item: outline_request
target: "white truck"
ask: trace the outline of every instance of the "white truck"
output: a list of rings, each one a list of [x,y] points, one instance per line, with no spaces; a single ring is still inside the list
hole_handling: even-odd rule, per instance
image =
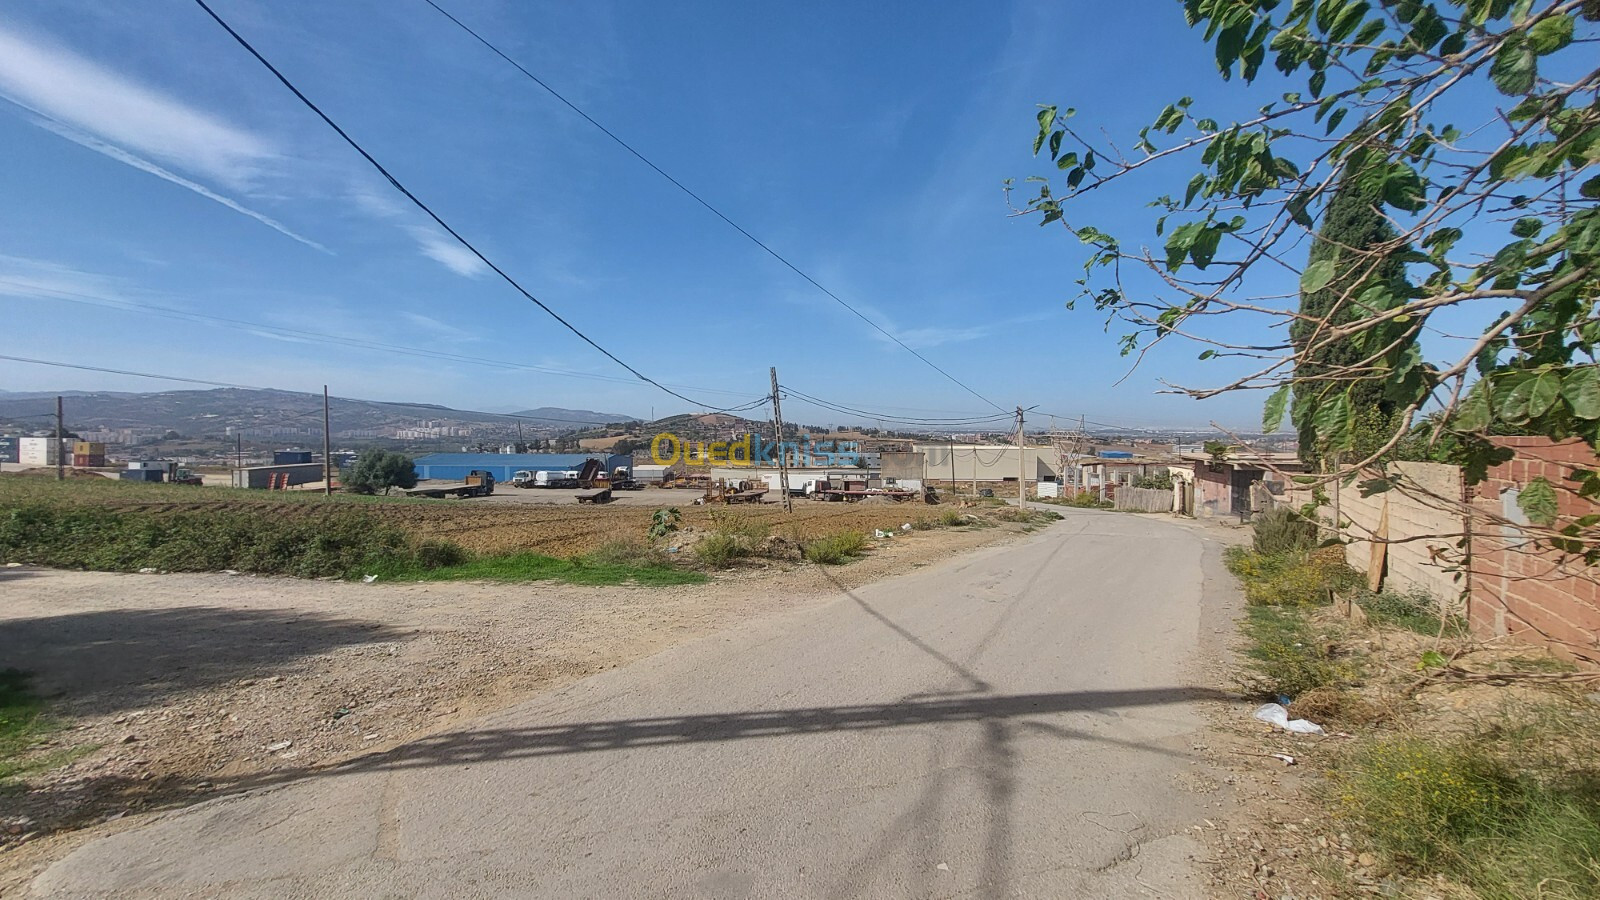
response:
[[[579,487],[579,472],[570,470],[564,471],[524,471],[515,472],[512,484],[520,488],[558,488],[569,489]]]

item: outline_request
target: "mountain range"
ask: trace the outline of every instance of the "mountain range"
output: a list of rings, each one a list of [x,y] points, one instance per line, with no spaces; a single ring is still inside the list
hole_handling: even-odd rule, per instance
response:
[[[177,432],[194,436],[223,433],[226,428],[307,427],[320,430],[324,404],[321,395],[283,391],[223,388],[142,393],[114,392],[63,392],[66,425],[83,430],[127,428]],[[424,421],[463,426],[512,426],[519,422],[530,432],[555,431],[588,424],[635,421],[634,417],[590,410],[542,407],[512,414],[459,410],[434,404],[389,402],[333,397],[328,405],[334,432],[395,426],[410,427]],[[0,420],[27,428],[45,428],[54,414],[56,392],[0,392]]]

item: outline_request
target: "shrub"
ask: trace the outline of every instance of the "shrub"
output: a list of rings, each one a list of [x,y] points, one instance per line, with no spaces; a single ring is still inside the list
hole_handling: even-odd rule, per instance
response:
[[[1510,774],[1503,765],[1478,748],[1464,742],[1446,743],[1415,737],[1401,737],[1375,743],[1356,752],[1336,774],[1342,813],[1361,822],[1376,845],[1401,867],[1424,867],[1446,861],[1470,844],[1488,837],[1508,812],[1515,793]]]
[[[1364,583],[1363,577],[1344,563],[1341,549],[1333,548],[1306,553],[1302,551],[1272,554],[1263,554],[1237,545],[1224,551],[1225,566],[1242,580],[1247,601],[1252,605],[1310,606],[1326,604],[1330,590],[1343,592],[1360,588]]]
[[[458,565],[466,562],[471,556],[461,547],[453,543],[429,539],[419,543],[415,552],[417,565],[425,569],[435,569]]]
[[[753,548],[750,542],[737,535],[719,530],[708,535],[693,545],[693,552],[700,563],[711,568],[720,568],[728,566],[734,561],[751,555]]]
[[[628,540],[615,540],[606,542],[581,558],[589,564],[603,566],[644,567],[669,565],[667,555],[656,548]]]
[[[420,564],[421,549],[406,532],[355,509],[314,510],[302,515],[263,516],[244,508],[207,508],[170,511],[150,509],[125,510],[31,504],[13,508],[0,515],[0,560],[72,569],[131,571],[149,567],[167,571],[200,572],[226,569],[303,577],[356,576],[365,568],[389,563]],[[436,562],[461,551],[438,542],[429,544],[426,553]]]
[[[1318,537],[1318,526],[1291,509],[1281,507],[1264,512],[1254,520],[1254,547],[1257,552],[1266,555],[1308,551],[1315,547]]]
[[[803,548],[804,557],[809,561],[821,564],[842,564],[862,554],[868,546],[868,539],[863,532],[852,530],[832,533],[825,537],[806,543]]]
[[[938,520],[940,525],[947,527],[954,527],[966,524],[967,520],[966,516],[957,510],[953,509],[947,509],[941,513]]]

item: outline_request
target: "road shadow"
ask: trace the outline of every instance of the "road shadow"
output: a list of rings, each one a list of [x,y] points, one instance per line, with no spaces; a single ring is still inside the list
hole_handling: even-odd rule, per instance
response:
[[[260,677],[291,661],[345,646],[398,639],[402,633],[375,622],[282,610],[243,610],[203,606],[158,609],[106,610],[24,619],[0,620],[0,667],[14,667],[34,674],[36,691],[58,700],[64,714],[92,716],[145,707],[167,696],[205,688],[246,677]]]

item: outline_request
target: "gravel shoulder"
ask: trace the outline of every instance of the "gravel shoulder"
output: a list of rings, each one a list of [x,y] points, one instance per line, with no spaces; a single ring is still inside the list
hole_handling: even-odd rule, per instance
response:
[[[904,533],[851,565],[825,569],[802,563],[759,563],[720,574],[707,584],[675,587],[583,587],[551,583],[366,584],[227,575],[135,575],[0,568],[0,641],[8,664],[37,674],[36,684],[67,725],[53,738],[54,749],[92,748],[77,760],[0,795],[0,894],[8,893],[88,837],[123,827],[145,812],[284,781],[458,725],[546,690],[634,661],[741,621],[827,601],[837,592],[1024,535],[1017,525]]]

